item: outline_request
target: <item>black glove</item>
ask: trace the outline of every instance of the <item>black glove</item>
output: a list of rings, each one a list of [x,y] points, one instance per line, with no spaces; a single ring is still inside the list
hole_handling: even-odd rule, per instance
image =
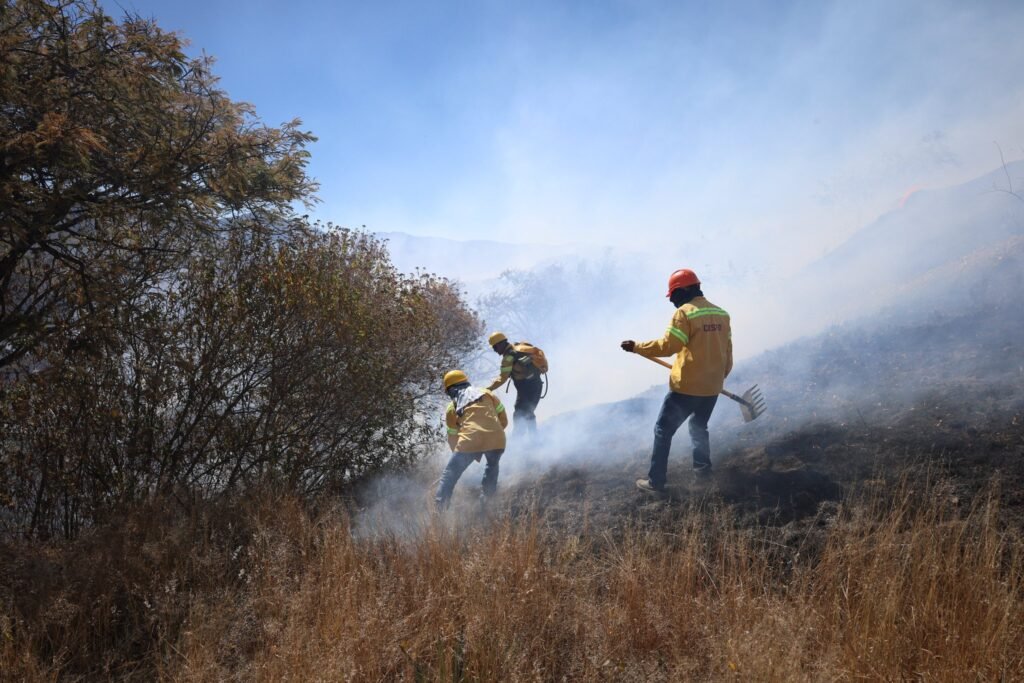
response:
[[[634,352],[635,347],[636,343],[632,340],[624,340],[620,345],[623,350],[627,352]]]

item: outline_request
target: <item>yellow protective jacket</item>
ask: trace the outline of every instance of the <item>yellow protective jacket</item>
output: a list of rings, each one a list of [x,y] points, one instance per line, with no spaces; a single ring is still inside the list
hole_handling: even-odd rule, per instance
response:
[[[539,374],[532,362],[528,350],[533,347],[529,344],[521,341],[511,345],[507,351],[502,355],[500,373],[487,388],[492,391],[498,388],[511,377],[514,383],[534,377]]]
[[[723,389],[724,380],[731,371],[733,363],[730,321],[728,313],[717,307],[701,295],[677,308],[669,327],[661,339],[637,343],[634,349],[636,353],[649,357],[664,357],[676,354],[670,376],[670,389],[677,393],[699,396],[715,396]]]
[[[449,444],[453,452],[474,453],[481,453],[485,451],[504,449],[506,445],[506,437],[504,431],[508,424],[508,418],[502,403],[491,391],[484,389],[480,398],[464,407],[461,415],[457,413],[454,401],[449,403],[446,413],[446,423]]]

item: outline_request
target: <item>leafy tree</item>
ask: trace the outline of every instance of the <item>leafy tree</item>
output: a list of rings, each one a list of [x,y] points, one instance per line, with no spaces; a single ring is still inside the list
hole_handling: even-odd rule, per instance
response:
[[[74,339],[74,347],[96,351],[122,308],[183,264],[206,235],[236,229],[265,233],[285,221],[295,200],[310,201],[315,184],[306,176],[306,144],[314,139],[293,121],[278,128],[263,126],[249,105],[233,102],[217,86],[209,58],[188,59],[177,36],[160,30],[153,22],[130,16],[118,23],[103,13],[93,0],[5,0],[0,11],[0,308],[0,367],[9,366],[58,335]]]
[[[74,535],[80,527],[146,499],[217,495],[268,485],[305,495],[342,489],[362,477],[409,462],[438,439],[436,419],[442,373],[460,362],[482,331],[454,285],[430,274],[402,275],[393,268],[384,244],[362,233],[310,224],[291,207],[311,200],[315,184],[306,176],[308,134],[294,121],[275,129],[262,124],[248,105],[233,102],[217,86],[209,58],[187,59],[179,38],[136,16],[114,22],[91,0],[7,0],[0,7],[0,527],[42,535]]]

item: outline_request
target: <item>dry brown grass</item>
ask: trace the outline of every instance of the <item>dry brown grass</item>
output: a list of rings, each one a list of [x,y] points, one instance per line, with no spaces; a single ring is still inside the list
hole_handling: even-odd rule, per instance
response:
[[[266,500],[229,515],[214,512],[175,522],[161,553],[151,548],[149,565],[133,564],[127,544],[117,551],[121,569],[109,568],[108,593],[83,580],[46,584],[33,598],[6,599],[0,664],[8,677],[46,679],[81,675],[196,680],[626,680],[741,679],[766,681],[924,678],[930,680],[1015,680],[1024,668],[1024,564],[1015,536],[997,523],[998,495],[972,510],[961,511],[939,485],[915,493],[907,486],[884,497],[845,503],[837,517],[817,519],[820,544],[779,544],[771,529],[740,529],[727,513],[696,508],[671,528],[639,519],[628,529],[564,536],[538,516],[457,527],[435,519],[414,539],[354,539],[340,514],[312,519],[295,502]],[[76,563],[61,565],[64,577],[80,577],[104,565],[79,549]],[[137,610],[127,625],[110,608]],[[168,601],[154,608],[149,596],[162,588]]]

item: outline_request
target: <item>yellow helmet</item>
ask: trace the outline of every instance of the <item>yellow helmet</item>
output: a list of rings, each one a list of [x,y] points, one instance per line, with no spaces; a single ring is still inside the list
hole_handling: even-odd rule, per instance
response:
[[[493,347],[500,342],[508,340],[505,334],[499,331],[496,331],[491,334],[488,339],[489,345]]]
[[[454,385],[469,381],[467,376],[462,370],[451,370],[445,374],[443,382],[445,391],[446,390]]]

